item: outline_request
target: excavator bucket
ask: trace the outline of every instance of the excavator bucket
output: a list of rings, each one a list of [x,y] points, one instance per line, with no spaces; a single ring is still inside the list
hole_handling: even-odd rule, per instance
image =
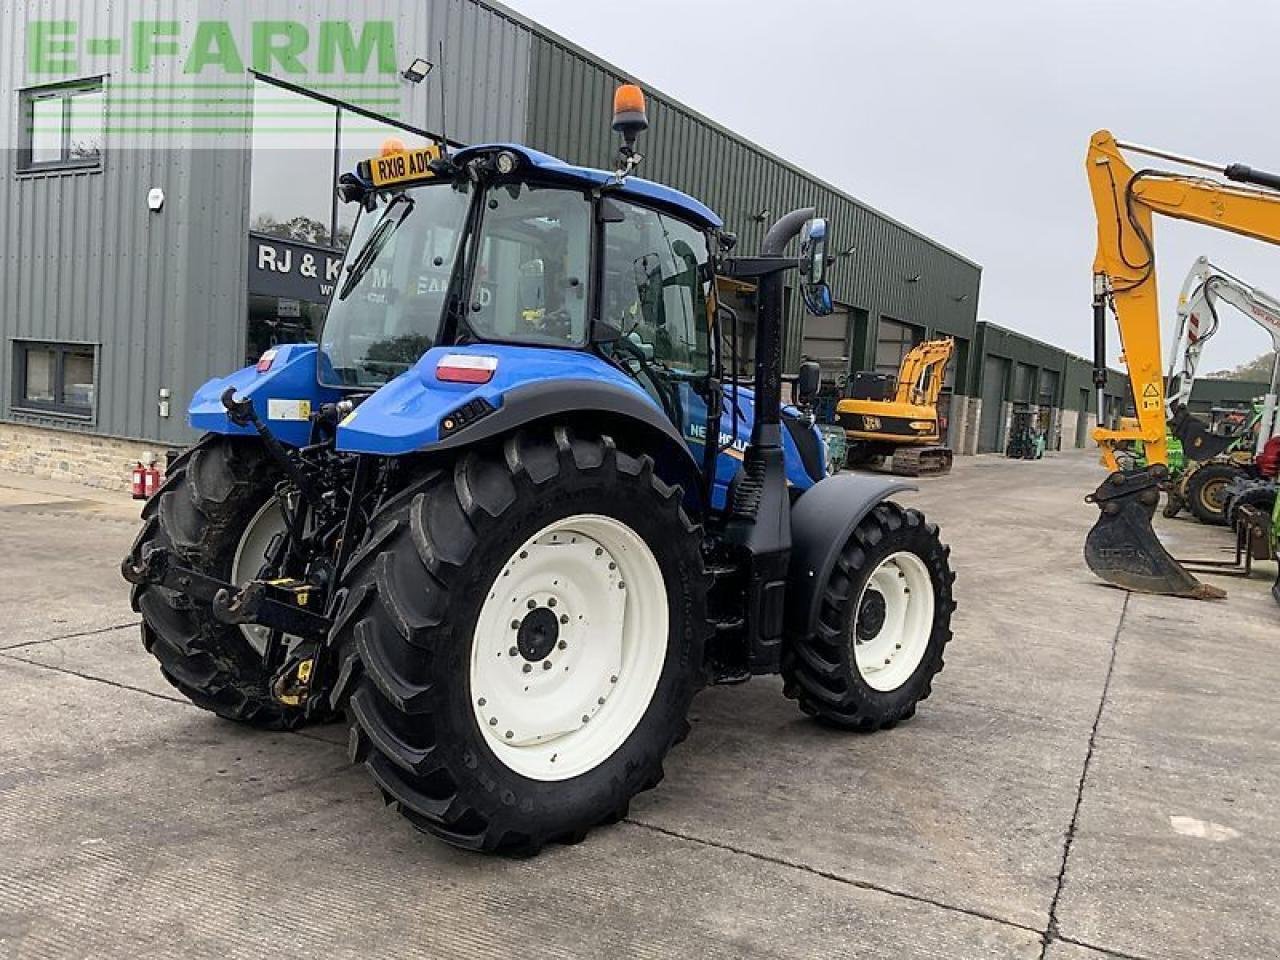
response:
[[[1205,426],[1184,407],[1176,412],[1170,421],[1170,430],[1181,442],[1184,455],[1187,459],[1200,462],[1212,459],[1226,451],[1236,438],[1232,436],[1213,434]]]
[[[1102,579],[1126,590],[1204,600],[1225,598],[1225,591],[1201,582],[1168,553],[1157,537],[1152,526],[1152,518],[1159,501],[1159,473],[1150,469],[1114,472],[1086,500],[1099,506],[1100,515],[1087,537],[1084,550],[1086,562],[1091,570]]]

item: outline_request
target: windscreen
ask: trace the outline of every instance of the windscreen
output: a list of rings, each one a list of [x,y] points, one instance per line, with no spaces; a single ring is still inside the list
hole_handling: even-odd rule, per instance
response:
[[[330,305],[321,340],[321,381],[332,385],[362,388],[378,388],[413,365],[436,342],[470,204],[470,186],[464,182],[427,185],[393,194],[376,195],[376,206],[361,213]]]

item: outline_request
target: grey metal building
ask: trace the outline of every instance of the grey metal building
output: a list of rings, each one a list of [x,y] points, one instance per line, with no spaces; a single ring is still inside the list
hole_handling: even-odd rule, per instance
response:
[[[71,0],[34,4],[0,0],[0,127],[6,131],[0,170],[0,464],[120,483],[125,459],[192,439],[182,414],[197,385],[253,358],[270,342],[314,336],[352,217],[332,199],[333,178],[393,134],[409,142],[444,131],[453,142],[517,140],[578,163],[604,165],[614,152],[608,107],[615,84],[633,77],[490,0],[268,0],[248,6],[197,0],[105,4]],[[958,343],[942,401],[954,446],[962,452],[1000,450],[1014,405],[1036,405],[1053,446],[1084,446],[1097,416],[1087,361],[976,317],[981,267],[647,86],[651,122],[642,174],[697,195],[718,211],[751,251],[773,218],[796,205],[816,204],[833,223],[835,315],[809,319],[793,296],[787,335],[787,366],[817,358],[834,392],[853,369],[894,370],[909,346],[928,336],[953,335]],[[1102,417],[1113,422],[1128,404],[1126,381],[1115,373]],[[729,284],[720,295],[741,310],[750,337],[754,292]],[[433,66],[424,82],[412,83],[401,74],[418,57]]]

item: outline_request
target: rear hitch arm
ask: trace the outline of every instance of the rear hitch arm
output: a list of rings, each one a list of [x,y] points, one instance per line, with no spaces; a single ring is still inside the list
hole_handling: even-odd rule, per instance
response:
[[[122,574],[127,581],[136,584],[155,584],[209,605],[216,619],[226,624],[255,624],[303,638],[325,640],[332,624],[329,619],[303,607],[313,589],[302,585],[290,589],[266,581],[254,580],[242,588],[175,563],[174,555],[166,549],[152,549],[141,559],[127,558],[122,565]]]

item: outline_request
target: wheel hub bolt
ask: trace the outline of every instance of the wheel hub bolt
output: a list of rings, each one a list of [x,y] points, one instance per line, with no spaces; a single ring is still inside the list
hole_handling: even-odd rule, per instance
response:
[[[625,590],[626,585],[624,581],[619,581],[618,586],[619,590]]]
[[[557,604],[556,598],[552,597],[548,599],[547,604],[548,607],[554,608]]]
[[[496,717],[494,717],[489,719],[489,725],[496,726],[498,721]]]
[[[563,650],[567,648],[567,642],[563,640],[559,640],[557,645],[559,649]]]
[[[531,599],[527,602],[528,609],[532,610],[536,608],[537,604],[535,600]]]
[[[532,671],[532,665],[529,663],[525,663],[522,669],[524,673],[528,673]]]
[[[619,678],[615,675],[611,676],[610,680],[611,684],[616,684]]]
[[[568,624],[569,620],[568,616],[562,614],[560,617],[560,623],[563,625]]]
[[[598,705],[602,705],[605,703],[605,699],[602,695],[601,697],[599,697],[597,701]]]
[[[478,699],[478,705],[482,707],[486,705],[487,699],[482,697]]]
[[[505,735],[506,739],[512,739],[514,734],[513,735],[513,731],[508,730]]]
[[[582,720],[583,725],[588,723],[590,719],[589,715],[583,715]]]
[[[542,665],[544,670],[549,670],[553,667],[551,661],[547,660],[548,661],[544,661]]]
[[[518,655],[519,653],[518,647],[512,645],[508,652],[510,656],[514,657]]]
[[[520,626],[520,620],[511,620],[511,629],[518,630]]]

